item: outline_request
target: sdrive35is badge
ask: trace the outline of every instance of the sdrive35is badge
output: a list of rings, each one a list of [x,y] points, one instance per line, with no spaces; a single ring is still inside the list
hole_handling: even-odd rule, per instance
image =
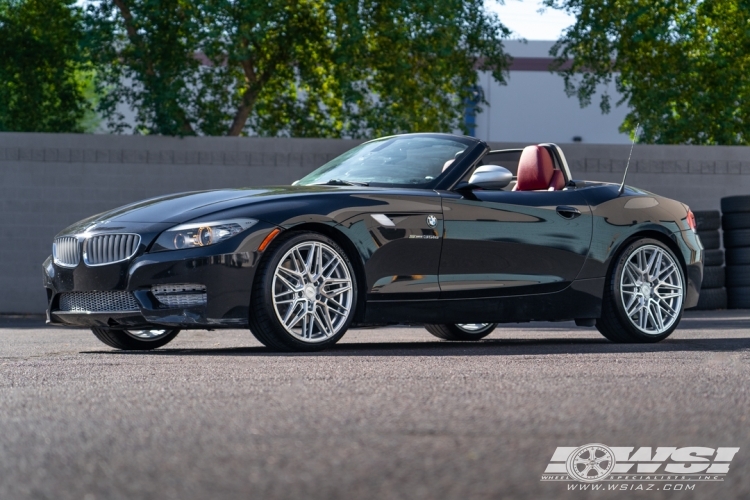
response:
[[[437,218],[433,215],[428,215],[426,219],[426,221],[429,227],[433,228],[436,227],[437,223]]]

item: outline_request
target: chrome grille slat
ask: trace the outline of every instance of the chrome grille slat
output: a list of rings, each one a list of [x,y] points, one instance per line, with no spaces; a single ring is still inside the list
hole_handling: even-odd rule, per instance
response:
[[[76,267],[80,261],[80,246],[77,238],[70,236],[63,236],[55,239],[53,243],[53,258],[55,263],[63,267]]]
[[[88,238],[84,243],[84,261],[87,266],[96,266],[109,264],[124,261],[133,257],[137,251],[140,244],[140,236],[136,234],[109,234],[95,235]]]
[[[131,292],[123,291],[92,291],[88,292],[65,292],[60,295],[59,306],[59,311],[64,312],[80,312],[84,313],[95,312],[136,312],[140,311],[138,303]]]

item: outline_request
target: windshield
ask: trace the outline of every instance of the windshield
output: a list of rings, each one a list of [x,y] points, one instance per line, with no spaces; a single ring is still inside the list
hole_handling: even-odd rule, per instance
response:
[[[363,144],[330,161],[298,181],[297,185],[332,184],[359,184],[424,185],[429,184],[454,162],[471,145],[454,138],[443,137],[403,136],[375,140]]]

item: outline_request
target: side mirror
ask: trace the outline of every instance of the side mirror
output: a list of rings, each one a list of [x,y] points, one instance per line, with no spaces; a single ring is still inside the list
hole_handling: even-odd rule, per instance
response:
[[[468,186],[471,187],[492,190],[499,190],[509,185],[513,178],[513,174],[507,169],[498,165],[485,165],[477,168],[469,179]]]

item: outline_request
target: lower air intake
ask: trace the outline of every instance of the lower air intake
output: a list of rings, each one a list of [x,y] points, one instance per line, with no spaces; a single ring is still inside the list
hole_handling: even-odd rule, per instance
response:
[[[172,285],[153,285],[151,290],[153,294],[161,304],[171,308],[181,308],[206,305],[207,301],[206,287],[198,284],[176,284]]]
[[[140,311],[139,306],[132,293],[125,291],[93,291],[91,292],[67,292],[61,294],[59,303],[60,305],[59,310],[63,312],[80,312],[85,313],[92,312],[127,312]]]

